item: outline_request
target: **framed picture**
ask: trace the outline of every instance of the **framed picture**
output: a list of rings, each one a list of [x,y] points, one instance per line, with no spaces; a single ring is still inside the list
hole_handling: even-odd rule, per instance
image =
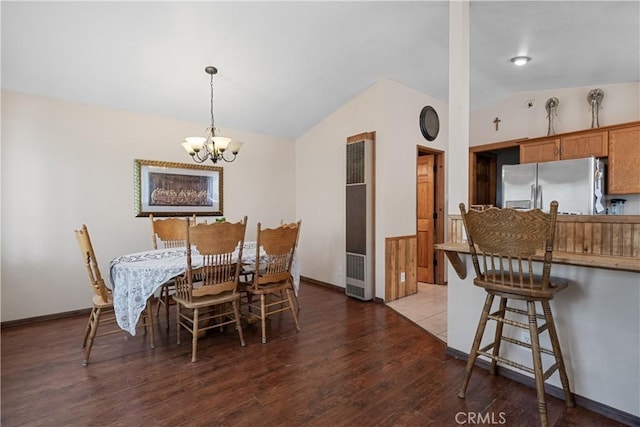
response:
[[[223,216],[223,167],[134,159],[134,177],[135,209],[137,218],[152,215],[157,216]]]

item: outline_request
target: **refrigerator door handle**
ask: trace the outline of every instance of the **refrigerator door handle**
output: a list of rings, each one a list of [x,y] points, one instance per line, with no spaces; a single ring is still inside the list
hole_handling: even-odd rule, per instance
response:
[[[536,207],[542,209],[543,206],[542,205],[543,200],[542,199],[542,186],[538,185],[537,187],[536,196],[537,198],[536,203]]]
[[[536,204],[536,186],[535,184],[531,184],[531,193],[530,197],[531,205],[530,203],[531,208],[533,208],[537,207]]]

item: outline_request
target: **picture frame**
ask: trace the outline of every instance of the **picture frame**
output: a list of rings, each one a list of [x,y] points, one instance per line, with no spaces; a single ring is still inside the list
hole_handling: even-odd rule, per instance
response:
[[[134,178],[135,212],[136,217],[142,217],[151,215],[159,217],[184,216],[223,216],[223,167],[149,160],[134,159]]]

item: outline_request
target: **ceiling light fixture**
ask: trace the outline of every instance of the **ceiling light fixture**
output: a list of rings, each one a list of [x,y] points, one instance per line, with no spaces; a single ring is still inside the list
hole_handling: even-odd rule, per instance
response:
[[[509,60],[517,66],[522,66],[526,64],[530,61],[531,61],[531,58],[526,56],[517,56],[512,58]]]
[[[234,161],[244,142],[234,141],[230,138],[221,136],[216,136],[216,129],[214,125],[213,94],[213,77],[217,72],[217,68],[212,66],[207,66],[204,71],[210,75],[210,107],[211,121],[210,125],[206,130],[206,137],[186,137],[185,140],[181,145],[196,163],[201,163],[209,159],[215,164],[219,161],[232,162]],[[229,158],[225,157],[224,154],[230,151],[234,157]]]

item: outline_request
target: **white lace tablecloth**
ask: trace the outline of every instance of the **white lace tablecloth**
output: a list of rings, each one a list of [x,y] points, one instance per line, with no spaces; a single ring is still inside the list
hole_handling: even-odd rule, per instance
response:
[[[110,261],[109,267],[113,293],[115,314],[118,325],[132,335],[136,333],[135,327],[146,305],[147,299],[152,296],[159,287],[171,279],[182,274],[186,271],[186,248],[175,248],[171,249],[162,249],[140,252],[117,257]],[[242,257],[244,263],[255,263],[256,242],[245,242]],[[294,281],[294,288],[297,296],[299,287],[299,272],[295,255],[292,267],[292,274]],[[195,248],[192,252],[192,262],[195,268],[202,265],[202,259]]]

